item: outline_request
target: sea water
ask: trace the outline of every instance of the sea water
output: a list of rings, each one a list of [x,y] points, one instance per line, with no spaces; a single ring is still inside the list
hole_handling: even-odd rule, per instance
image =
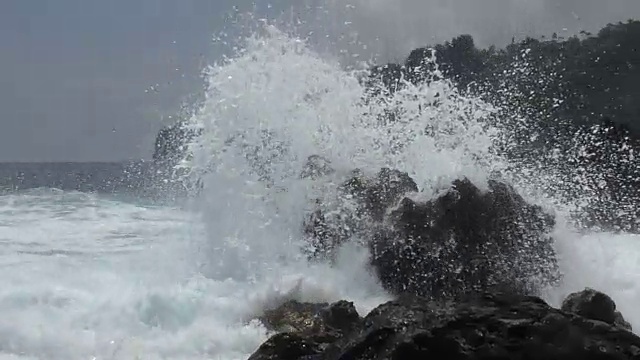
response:
[[[263,32],[250,38],[234,58],[209,68],[205,102],[188,124],[204,133],[189,146],[191,155],[181,165],[189,174],[183,181],[197,181],[199,191],[181,204],[158,204],[126,194],[65,190],[48,187],[9,190],[0,195],[0,280],[0,359],[246,359],[270,334],[255,318],[264,309],[291,298],[303,301],[353,300],[362,315],[390,298],[367,268],[367,253],[356,239],[343,247],[335,264],[309,263],[299,250],[305,246],[300,225],[315,198],[335,190],[335,185],[355,167],[372,174],[385,165],[410,173],[426,198],[432,197],[453,179],[465,175],[482,186],[491,175],[514,167],[491,149],[492,140],[500,136],[500,128],[485,121],[493,109],[479,100],[460,95],[448,81],[438,81],[401,91],[390,98],[367,102],[356,72],[344,71],[338,64],[314,53],[303,41],[267,26]],[[567,293],[589,286],[610,294],[636,330],[640,327],[640,313],[634,303],[640,294],[640,235],[614,234],[576,229],[567,218],[561,201],[530,195],[527,200],[543,205],[559,219],[554,234],[564,282],[547,292],[546,299],[556,306]],[[336,176],[316,181],[300,179],[299,173],[307,156],[320,155],[332,160]],[[391,106],[401,110],[401,120],[393,122],[380,121],[383,110]],[[531,193],[526,182],[513,180],[522,193]]]

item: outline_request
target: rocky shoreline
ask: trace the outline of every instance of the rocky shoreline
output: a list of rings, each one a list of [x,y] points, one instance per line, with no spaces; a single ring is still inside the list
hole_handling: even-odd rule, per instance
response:
[[[318,304],[289,301],[275,308],[266,310],[258,319],[275,334],[255,351],[249,360],[404,359],[640,359],[640,338],[631,332],[631,326],[616,309],[614,301],[607,295],[591,289],[569,295],[558,310],[553,308],[540,298],[543,289],[556,285],[560,278],[550,233],[555,223],[553,217],[538,206],[529,204],[510,186],[497,180],[489,180],[485,186],[476,186],[467,179],[456,180],[433,199],[420,201],[411,196],[419,192],[418,187],[407,173],[384,168],[373,176],[366,176],[356,169],[337,188],[337,199],[316,199],[316,208],[306,219],[302,229],[312,249],[307,252],[310,261],[332,261],[336,249],[356,237],[370,249],[370,270],[376,274],[381,284],[396,299],[379,306],[362,318],[352,303],[346,301]],[[329,161],[315,155],[310,157],[300,176],[317,180],[335,173]]]
[[[606,295],[591,289],[572,294],[563,303],[561,309],[554,309],[538,297],[500,293],[484,293],[459,301],[436,301],[416,296],[405,296],[381,305],[361,319],[351,302],[341,301],[331,304],[308,304],[290,301],[277,308],[265,312],[261,319],[270,330],[277,332],[251,355],[250,360],[399,359],[634,359],[640,358],[640,338],[632,333],[630,326],[615,309],[615,303]]]
[[[371,271],[375,273],[385,289],[393,295],[415,295],[434,299],[455,300],[471,294],[486,291],[502,291],[525,295],[539,295],[543,288],[556,284],[560,279],[551,232],[555,224],[554,217],[536,205],[528,204],[509,184],[491,178],[486,184],[474,184],[466,178],[454,180],[448,187],[444,187],[435,198],[425,201],[415,199],[421,194],[416,183],[407,173],[382,167],[374,176],[366,176],[356,168],[337,188],[337,193],[315,201],[316,209],[311,212],[304,222],[302,230],[309,244],[307,251],[310,261],[331,261],[342,244],[356,238],[369,249]],[[310,157],[300,176],[313,173],[315,179],[332,174],[330,161],[314,155]]]
[[[456,179],[427,200],[417,200],[421,190],[409,174],[384,167],[372,176],[356,169],[339,181],[335,193],[316,200],[300,227],[307,246],[302,249],[310,261],[333,262],[341,245],[355,239],[370,250],[369,268],[395,300],[381,305],[362,318],[352,303],[314,304],[291,301],[266,311],[258,318],[275,334],[252,354],[250,360],[391,359],[640,359],[640,341],[607,295],[590,288],[570,295],[558,310],[541,300],[543,290],[561,282],[552,234],[556,218],[538,205],[528,203],[509,183],[494,177],[482,184],[464,178]],[[508,123],[512,136],[527,138],[505,154],[515,163],[532,163],[532,169],[557,166],[566,177],[566,186],[595,194],[579,215],[585,224],[615,231],[638,232],[639,167],[637,153],[640,148],[637,124],[631,121],[640,108],[632,101],[635,95],[626,79],[638,77],[638,67],[620,68],[619,62],[639,57],[634,35],[640,31],[640,22],[634,21],[607,26],[595,36],[547,41],[529,39],[501,50],[476,48],[470,36],[461,36],[435,49],[442,74],[464,90],[502,108],[502,114],[530,119],[525,125]],[[431,48],[415,49],[403,64],[389,64],[374,68],[365,87],[370,98],[387,97],[404,86],[426,82],[432,74]],[[153,160],[160,167],[170,168],[186,154],[185,144],[200,134],[178,123],[159,133]],[[336,173],[328,159],[312,154],[299,177],[318,182]],[[525,76],[511,69],[520,69],[524,60],[528,65]],[[389,109],[388,121],[395,121],[394,108]],[[250,166],[258,161],[246,153]]]

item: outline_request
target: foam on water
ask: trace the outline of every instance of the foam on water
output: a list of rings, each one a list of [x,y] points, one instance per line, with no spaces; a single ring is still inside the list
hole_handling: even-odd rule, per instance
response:
[[[365,259],[357,249],[345,249],[348,260],[336,269],[291,267],[259,282],[231,278],[207,279],[195,272],[190,258],[191,239],[204,239],[201,226],[190,219],[190,215],[178,209],[143,207],[104,199],[91,195],[50,190],[39,190],[0,197],[0,214],[3,249],[0,259],[4,286],[0,294],[0,358],[31,359],[194,359],[209,358],[236,359],[246,358],[267,336],[264,328],[251,319],[266,305],[291,297],[309,300],[321,300],[353,297],[364,300],[359,304],[364,312],[383,300],[384,294],[375,292],[376,285],[362,269]],[[355,283],[360,283],[357,290],[348,289]]]
[[[383,165],[409,172],[428,198],[444,184],[464,174],[480,184],[491,174],[503,169],[507,161],[492,152],[492,140],[500,132],[485,121],[493,108],[477,99],[463,97],[448,81],[435,81],[419,87],[410,86],[388,98],[365,99],[366,92],[357,79],[361,73],[342,70],[339,65],[315,55],[303,42],[267,26],[262,33],[250,38],[236,57],[209,69],[205,103],[188,124],[204,132],[190,147],[191,154],[185,164],[201,188],[189,211],[167,207],[143,207],[85,194],[43,190],[0,196],[0,233],[3,288],[0,292],[0,358],[15,359],[245,359],[270,335],[254,318],[263,309],[290,298],[306,301],[353,300],[362,314],[389,298],[366,268],[367,253],[354,242],[344,247],[335,265],[307,262],[300,252],[302,245],[301,222],[315,196],[331,188],[353,168],[376,173]],[[556,231],[565,284],[549,292],[548,299],[555,303],[566,293],[588,285],[606,291],[618,302],[623,313],[637,329],[640,325],[640,313],[632,306],[640,291],[639,237],[635,235],[579,234],[561,221]],[[338,172],[334,179],[312,181],[298,178],[306,157],[316,154],[330,158]],[[403,115],[392,123],[381,117],[392,106]],[[532,196],[532,201],[545,202]]]

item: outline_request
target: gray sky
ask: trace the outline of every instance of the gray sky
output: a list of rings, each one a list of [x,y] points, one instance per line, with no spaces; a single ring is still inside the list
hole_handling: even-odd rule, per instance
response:
[[[150,157],[155,134],[169,116],[177,111],[182,101],[201,91],[200,68],[218,57],[221,50],[213,47],[211,41],[214,33],[222,29],[234,5],[244,10],[251,9],[249,0],[5,0],[0,2],[0,161],[108,161]],[[360,41],[368,44],[369,53],[358,50],[365,57],[377,52],[382,60],[402,60],[412,48],[445,40],[462,33],[471,33],[480,45],[503,44],[515,36],[550,34],[563,31],[596,30],[609,22],[640,17],[640,0],[278,0],[273,0],[269,8],[266,1],[260,1],[257,12],[271,17],[295,3],[297,8],[292,12],[310,24],[300,31],[315,30],[318,40],[328,34],[330,39],[357,37]],[[332,51],[345,46],[345,40],[337,45],[322,44],[322,49]]]
[[[640,19],[640,0],[442,0],[349,0],[358,7],[351,12],[350,21],[366,43],[378,37],[378,50],[387,57],[402,60],[407,53],[414,48],[443,41],[464,33],[473,35],[477,45],[486,46],[494,44],[503,45],[511,41],[512,37],[519,39],[529,36],[549,36],[555,32],[561,35],[577,34],[582,30],[595,32],[609,23],[627,20],[631,18]],[[343,7],[344,0],[331,0],[335,7]]]

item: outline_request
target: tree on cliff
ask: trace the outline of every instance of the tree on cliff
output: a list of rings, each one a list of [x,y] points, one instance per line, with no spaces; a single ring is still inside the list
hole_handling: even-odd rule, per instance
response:
[[[640,21],[631,21],[608,25],[594,36],[586,33],[566,39],[553,38],[540,40],[529,38],[517,43],[513,43],[502,49],[478,49],[470,35],[462,35],[449,42],[432,47],[443,74],[453,80],[463,90],[474,92],[491,100],[497,100],[491,91],[502,91],[504,105],[510,105],[520,111],[536,112],[539,118],[568,118],[574,124],[592,124],[605,117],[619,124],[626,124],[632,132],[640,133],[640,77]],[[422,48],[412,51],[404,64],[412,81],[420,81],[426,76],[423,65],[430,48]],[[507,91],[511,92],[505,101],[504,96]]]

